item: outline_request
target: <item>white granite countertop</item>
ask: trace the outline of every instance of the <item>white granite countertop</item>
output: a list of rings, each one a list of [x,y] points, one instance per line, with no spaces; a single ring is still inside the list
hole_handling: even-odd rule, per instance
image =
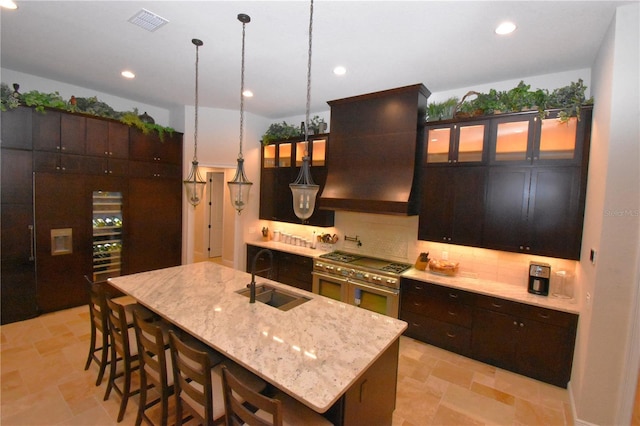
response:
[[[449,277],[432,273],[428,271],[421,271],[412,267],[400,276],[468,291],[551,309],[572,313],[579,314],[579,306],[572,301],[548,296],[535,295],[528,292],[525,286],[521,286],[463,276]],[[248,244],[315,258],[327,252],[319,249],[313,249],[272,241],[249,241]]]
[[[257,277],[258,284],[265,282],[312,299],[288,311],[283,311],[259,302],[250,305],[248,297],[235,293],[250,283],[250,274],[209,262],[198,263],[108,279],[111,284],[167,319],[318,412],[323,412],[330,408],[386,349],[403,333],[407,326],[406,322],[358,308],[298,289]]]
[[[537,295],[529,293],[526,287],[468,277],[460,276],[450,277],[412,268],[401,275],[405,277],[481,294],[528,304],[540,307],[572,313],[579,314],[579,310],[577,305],[567,300],[548,296]]]

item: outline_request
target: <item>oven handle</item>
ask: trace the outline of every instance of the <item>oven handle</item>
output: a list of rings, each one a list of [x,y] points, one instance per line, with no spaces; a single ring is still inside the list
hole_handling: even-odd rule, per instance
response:
[[[348,278],[328,274],[316,271],[313,271],[312,274],[313,275],[330,280],[332,280],[338,282],[349,282]]]
[[[348,278],[345,280],[350,283],[358,286],[364,288],[383,292],[391,294],[395,296],[399,296],[399,290],[389,287],[388,287],[373,285],[368,284],[361,281],[353,280],[352,280]]]

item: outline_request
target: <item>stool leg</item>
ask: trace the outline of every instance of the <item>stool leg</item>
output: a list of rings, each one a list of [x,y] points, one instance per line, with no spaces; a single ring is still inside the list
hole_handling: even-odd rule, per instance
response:
[[[96,338],[96,330],[95,326],[92,321],[91,326],[91,336],[89,352],[85,366],[84,371],[88,370],[92,360],[94,352],[95,352]]]
[[[108,359],[109,351],[109,337],[107,333],[102,333],[102,343],[101,362],[97,380],[95,385],[98,386],[101,384],[108,362],[109,363]]]

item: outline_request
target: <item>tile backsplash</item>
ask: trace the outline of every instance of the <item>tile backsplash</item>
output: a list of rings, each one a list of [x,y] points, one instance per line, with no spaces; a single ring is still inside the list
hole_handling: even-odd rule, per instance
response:
[[[449,260],[459,262],[461,275],[521,286],[527,286],[529,262],[536,261],[550,264],[552,273],[561,270],[565,270],[575,274],[577,261],[522,254],[493,250],[417,240],[418,228],[418,216],[397,216],[342,212],[336,212],[334,228],[320,228],[276,222],[265,222],[264,226],[310,238],[314,231],[318,234],[329,233],[339,235],[339,242],[325,249],[343,250],[401,262],[414,263],[420,253],[429,252],[430,258],[441,259],[448,256]],[[361,245],[354,241],[345,241],[345,235],[351,239],[357,237]]]

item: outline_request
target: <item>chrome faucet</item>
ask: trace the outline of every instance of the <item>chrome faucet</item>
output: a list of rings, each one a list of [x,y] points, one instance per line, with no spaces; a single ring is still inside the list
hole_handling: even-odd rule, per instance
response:
[[[252,261],[251,274],[251,281],[248,286],[250,289],[250,294],[249,303],[255,303],[256,291],[256,287],[255,276],[256,272],[261,273],[259,272],[269,271],[268,277],[271,278],[271,271],[273,267],[273,254],[271,250],[267,249],[262,249],[257,252]],[[257,259],[264,253],[266,253],[269,255],[270,259],[269,267],[259,271],[255,271]]]

